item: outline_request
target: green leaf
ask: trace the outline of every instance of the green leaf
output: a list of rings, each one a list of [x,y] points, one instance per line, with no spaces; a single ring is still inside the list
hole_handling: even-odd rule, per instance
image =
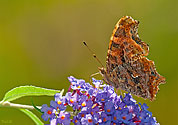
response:
[[[26,109],[18,109],[21,111],[31,118],[35,123],[37,125],[44,125],[44,123],[34,114],[30,111]]]
[[[28,96],[40,96],[44,95],[49,96],[54,96],[55,94],[60,92],[60,90],[56,90],[44,88],[33,86],[19,86],[21,87],[17,87],[7,92],[4,97],[2,101],[4,102],[5,101],[12,101],[21,97]],[[64,90],[62,90],[61,93],[62,94]]]

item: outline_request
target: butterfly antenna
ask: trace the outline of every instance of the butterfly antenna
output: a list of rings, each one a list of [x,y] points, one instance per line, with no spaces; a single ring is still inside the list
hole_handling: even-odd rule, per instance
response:
[[[88,49],[96,60],[99,62],[102,67],[105,67],[103,65],[96,55],[88,46],[84,40],[83,43]]]

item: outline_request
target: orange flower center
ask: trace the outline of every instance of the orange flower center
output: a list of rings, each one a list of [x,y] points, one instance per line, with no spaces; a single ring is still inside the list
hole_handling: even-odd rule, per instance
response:
[[[92,119],[88,119],[88,122],[91,123],[92,121]]]
[[[59,105],[63,103],[60,101],[57,102]]]
[[[75,123],[79,122],[77,121],[79,120],[75,120]]]
[[[103,97],[101,100],[102,101],[104,101]]]
[[[105,118],[102,120],[105,122],[108,120]]]
[[[70,99],[70,102],[73,103],[74,103],[73,99]]]
[[[82,106],[85,107],[86,105],[85,101],[84,103],[83,101]]]
[[[125,116],[122,117],[125,121],[126,117]]]
[[[81,113],[81,117],[84,117],[86,115],[82,114]]]
[[[110,112],[110,109],[107,109],[107,112]]]
[[[115,115],[114,118],[115,121],[117,119]]]
[[[63,115],[62,114],[61,119],[64,120],[65,116]]]
[[[49,115],[53,113],[49,110],[48,110],[47,114],[49,114]]]

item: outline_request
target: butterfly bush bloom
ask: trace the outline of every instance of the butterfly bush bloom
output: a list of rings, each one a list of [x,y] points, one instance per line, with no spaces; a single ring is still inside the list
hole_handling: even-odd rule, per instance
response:
[[[143,105],[140,103],[136,103],[136,102],[129,93],[124,96],[115,94],[113,87],[105,84],[103,84],[101,80],[97,80],[93,78],[93,86],[83,80],[74,78],[73,76],[68,77],[71,84],[67,93],[63,96],[59,93],[55,94],[55,99],[50,102],[50,108],[46,104],[42,105],[41,111],[43,112],[42,116],[41,116],[44,121],[48,121],[49,120],[51,125],[61,124],[64,125],[69,125],[73,123],[75,125],[128,125],[126,124],[133,125],[144,125],[142,124],[151,125],[160,125],[158,124],[155,117],[153,117],[151,112],[147,110],[148,106],[144,103]],[[72,108],[66,108],[70,106]]]

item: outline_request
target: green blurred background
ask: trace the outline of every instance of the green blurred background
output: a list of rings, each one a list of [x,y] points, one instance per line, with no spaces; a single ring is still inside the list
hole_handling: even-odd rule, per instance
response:
[[[83,46],[82,41],[85,40],[98,56],[104,65],[109,41],[111,34],[116,23],[122,16],[129,15],[140,21],[139,30],[139,35],[142,40],[147,42],[150,46],[149,59],[154,60],[159,73],[166,77],[167,84],[161,85],[156,101],[152,102],[135,97],[136,101],[144,102],[149,105],[149,109],[161,124],[168,125],[178,124],[178,111],[177,107],[178,103],[178,51],[178,0],[127,0],[123,1],[119,0],[49,0],[31,0],[27,1],[19,0],[1,0],[0,3],[0,98],[2,99],[5,93],[9,90],[17,86],[24,85],[32,85],[56,89],[68,88],[69,84],[67,77],[71,75],[89,81],[89,76],[97,71],[98,64],[93,58],[87,49]],[[10,108],[0,108],[0,124],[4,124],[8,123],[15,124],[28,124],[30,125],[34,124],[31,119],[21,112],[16,109]],[[33,97],[35,104],[41,105],[45,103],[48,104],[53,97]],[[29,97],[16,100],[15,103],[31,104],[30,97]],[[102,79],[101,75],[95,78]],[[35,112],[38,116],[40,114]]]

